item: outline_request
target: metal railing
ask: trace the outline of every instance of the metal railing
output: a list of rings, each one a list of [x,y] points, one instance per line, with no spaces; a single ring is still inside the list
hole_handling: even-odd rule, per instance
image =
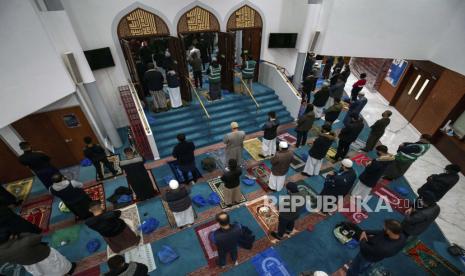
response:
[[[260,107],[260,106],[253,95],[252,90],[251,92],[249,88],[243,79],[241,75],[240,75],[234,70],[232,70],[235,76],[238,77],[242,85],[243,86],[244,86],[249,95],[252,99],[256,106],[257,112]]]
[[[199,102],[208,120],[211,118],[203,102],[197,92],[195,87],[192,82],[190,78],[186,77],[187,80],[190,86],[191,90],[195,95]]]
[[[290,81],[288,76],[290,75],[286,68],[283,67],[272,62],[264,60],[261,60],[261,62],[269,64],[275,67],[292,89],[293,93],[299,97],[301,97],[301,94],[296,88],[291,81]]]

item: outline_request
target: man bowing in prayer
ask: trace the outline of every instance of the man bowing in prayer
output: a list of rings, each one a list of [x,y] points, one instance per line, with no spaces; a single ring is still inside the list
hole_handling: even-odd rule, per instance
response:
[[[287,173],[289,169],[293,156],[293,151],[288,149],[288,143],[282,140],[279,144],[279,150],[276,154],[271,160],[272,167],[268,185],[271,190],[275,191],[279,191],[283,188],[286,178]]]
[[[127,180],[133,192],[136,194],[137,200],[142,201],[151,198],[155,195],[155,190],[151,179],[147,170],[144,165],[144,161],[142,157],[136,155],[132,148],[125,148],[124,153],[127,159],[120,162],[120,167],[125,171]]]

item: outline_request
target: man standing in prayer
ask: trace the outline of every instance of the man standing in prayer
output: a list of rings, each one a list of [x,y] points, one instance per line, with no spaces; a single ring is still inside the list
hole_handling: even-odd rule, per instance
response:
[[[255,68],[257,63],[253,58],[251,55],[247,55],[247,60],[244,61],[242,67],[242,78],[246,83],[248,86],[251,92],[253,94],[252,85],[255,73]],[[243,93],[247,94],[246,92]]]
[[[311,97],[311,95],[315,89],[316,88],[317,80],[318,79],[315,75],[313,71],[311,71],[309,75],[304,78],[302,82],[302,88],[305,95],[306,102],[309,103],[310,103]]]
[[[145,168],[144,163],[144,159],[140,156],[136,155],[132,148],[125,148],[124,153],[127,159],[120,161],[120,166],[126,175],[127,181],[132,190],[135,194],[138,201],[142,201],[154,197],[156,193],[154,187],[151,177],[149,174],[150,172]]]
[[[366,84],[367,82],[366,77],[367,77],[366,73],[362,73],[360,76],[360,79],[355,82],[352,87],[351,94],[351,101],[355,101],[356,100],[358,95]]]
[[[198,89],[199,87],[201,88],[203,87],[202,72],[202,61],[201,59],[197,53],[193,53],[189,59],[188,58],[189,63],[191,66],[193,71],[194,83],[196,88]]]
[[[349,107],[349,109],[343,121],[344,125],[345,125],[350,122],[351,115],[352,116],[360,116],[360,114],[362,110],[365,106],[366,105],[368,100],[367,99],[364,95],[364,92],[360,92],[358,95],[357,100],[352,102]]]
[[[86,220],[85,223],[88,227],[100,234],[113,252],[118,253],[124,250],[139,244],[141,237],[136,235],[126,223],[120,218],[121,214],[121,210],[106,211],[102,207],[100,201],[92,201],[90,205],[89,210],[94,216]]]
[[[307,107],[305,111],[306,113],[300,117],[297,121],[296,131],[297,135],[296,148],[299,148],[300,145],[305,146],[306,143],[309,130],[311,129],[315,120],[315,114],[313,110],[314,108],[312,104],[307,104]]]
[[[363,200],[369,195],[371,191],[376,185],[389,165],[396,159],[392,154],[388,153],[388,149],[385,145],[380,145],[376,147],[376,152],[378,157],[372,161],[370,161],[365,169],[359,177],[360,182],[356,185],[352,191],[351,196],[359,196]]]
[[[376,145],[380,139],[384,134],[386,128],[390,123],[390,116],[392,115],[392,111],[387,110],[386,111],[382,113],[382,118],[376,121],[370,128],[370,133],[366,143],[366,146],[362,149],[360,150],[367,152],[371,151]]]
[[[408,209],[405,213],[405,217],[402,223],[403,232],[410,240],[415,238],[427,230],[429,226],[433,223],[440,213],[440,207],[436,203],[437,201],[433,192],[427,191],[429,192],[425,192],[421,198],[416,200],[413,208]]]
[[[178,181],[172,179],[169,183],[170,190],[168,190],[163,194],[163,198],[168,204],[169,209],[171,210],[175,219],[177,227],[180,228],[194,223],[194,213],[192,205],[192,201],[189,195],[191,191],[184,185],[179,185]]]
[[[231,126],[232,132],[229,133],[224,136],[223,141],[223,142],[226,146],[225,150],[225,154],[226,160],[228,160],[232,159],[236,160],[238,165],[241,166],[242,162],[243,143],[244,143],[245,136],[245,132],[239,130],[239,126],[237,122],[231,122]]]
[[[230,159],[228,162],[228,166],[226,170],[221,179],[224,183],[223,191],[224,199],[225,204],[229,207],[230,206],[240,203],[242,196],[240,188],[240,177],[242,173],[241,169],[238,165],[236,160]]]
[[[275,154],[276,152],[276,144],[277,130],[279,126],[279,122],[276,117],[276,113],[273,111],[269,112],[268,113],[268,118],[267,122],[263,125],[262,129],[264,132],[264,134],[262,142],[262,154],[258,154],[262,158],[268,158]]]
[[[125,262],[125,257],[120,255],[116,255],[108,259],[107,264],[110,271],[102,275],[107,276],[148,276],[148,267],[144,264],[132,261],[128,263]]]
[[[213,240],[218,250],[218,266],[223,267],[226,265],[226,258],[229,253],[234,264],[234,265],[238,265],[237,258],[238,260],[238,243],[241,236],[242,232],[241,228],[239,224],[230,224],[230,220],[229,215],[225,212],[221,212],[216,216],[216,220],[219,224],[220,228],[216,230],[213,234]]]
[[[169,94],[170,101],[172,109],[173,108],[177,108],[182,106],[182,100],[179,85],[180,85],[180,81],[178,73],[174,70],[174,67],[170,65],[167,70],[166,76]]]
[[[179,143],[175,146],[172,153],[173,157],[177,159],[180,168],[184,178],[185,184],[189,183],[189,171],[193,177],[191,182],[196,183],[198,179],[202,177],[202,176],[196,166],[195,159],[195,146],[193,142],[186,140],[186,135],[182,133],[177,135],[177,139]]]
[[[334,170],[333,172],[328,173],[325,179],[324,187],[320,194],[322,196],[334,196],[336,197],[341,196],[345,196],[349,193],[353,186],[357,178],[355,171],[352,167],[353,167],[353,161],[349,159],[343,159],[341,163],[341,167],[338,171]]]
[[[334,98],[334,104],[324,111],[325,115],[325,122],[331,125],[337,120],[343,108],[343,106],[340,98]]]
[[[421,186],[418,190],[419,197],[421,197],[428,192],[432,192],[437,202],[453,187],[454,187],[459,180],[460,167],[455,164],[450,164],[445,167],[444,173],[430,175],[427,179],[427,182]]]
[[[363,120],[359,116],[353,115],[350,122],[343,128],[339,134],[339,139],[337,151],[336,155],[333,157],[336,162],[346,157],[347,153],[349,152],[350,146],[357,138],[363,129],[364,128],[364,124]]]
[[[272,165],[271,172],[268,185],[271,190],[275,191],[279,191],[283,188],[286,178],[287,173],[289,169],[293,156],[293,151],[288,149],[289,146],[287,142],[281,141],[279,144],[279,150],[274,157],[270,160]]]
[[[24,153],[19,157],[19,161],[22,165],[26,166],[34,172],[47,189],[53,184],[52,176],[57,173],[61,173],[50,163],[50,157],[44,153],[39,151],[33,151],[30,144],[27,142],[21,142],[19,145],[21,149]]]
[[[147,66],[148,70],[144,74],[144,81],[145,85],[149,91],[153,98],[154,112],[161,112],[167,108],[166,99],[165,92],[164,94],[163,87],[164,79],[163,75],[160,71],[156,69],[153,63],[149,63]]]
[[[42,242],[42,236],[38,234],[28,233],[14,234],[3,228],[0,231],[0,263],[7,263],[16,264],[24,266],[25,270],[34,276],[51,276],[72,275],[75,268],[76,268],[76,264],[71,262],[56,250],[48,246],[46,242]]]
[[[32,233],[39,234],[43,231],[39,227],[25,219],[19,215],[9,207],[5,205],[0,205],[0,224],[1,228],[7,229],[11,233],[17,235],[21,233]]]
[[[337,98],[342,99],[344,92],[344,88],[345,84],[342,76],[339,76],[335,84],[330,86],[329,91],[329,97],[328,101],[326,105],[328,107],[332,106],[334,103],[334,99]]]
[[[422,134],[418,142],[412,143],[402,143],[399,147],[396,155],[395,160],[387,169],[385,173],[384,178],[389,180],[393,180],[398,178],[404,175],[405,173],[414,162],[428,151],[431,145],[431,135],[427,134]]]
[[[331,130],[331,126],[326,124],[322,126],[321,131],[317,139],[314,141],[312,146],[309,151],[309,155],[307,159],[306,164],[302,173],[300,174],[307,176],[314,176],[319,174],[323,161],[329,149],[336,138],[334,133]]]
[[[92,200],[89,196],[83,189],[83,184],[75,180],[69,180],[64,177],[60,174],[56,174],[51,177],[54,183],[50,188],[49,191],[55,196],[61,199],[68,209],[79,219],[86,219],[92,216],[92,213],[89,212],[89,206]]]
[[[358,254],[352,262],[347,272],[347,276],[353,276],[364,275],[373,264],[381,261],[386,258],[394,256],[402,250],[406,243],[406,237],[402,230],[401,223],[396,220],[390,219],[385,221],[384,226],[384,230],[379,230],[363,231],[359,239],[360,241],[360,250]]]
[[[118,174],[117,173],[113,166],[109,161],[107,157],[105,149],[98,144],[94,144],[91,137],[85,137],[84,139],[85,147],[83,151],[85,157],[91,160],[96,170],[98,176],[98,180],[104,179],[102,164],[111,172],[114,177]]]
[[[288,182],[286,185],[287,193],[286,197],[279,201],[279,210],[278,227],[277,232],[274,231],[269,234],[278,240],[282,240],[284,237],[284,235],[291,236],[294,232],[294,227],[295,221],[299,218],[301,210],[305,207],[305,204],[299,205],[295,204],[301,200],[306,200],[301,194],[295,182]]]
[[[16,197],[3,187],[3,185],[0,185],[0,206],[7,206],[14,205],[19,206],[22,202],[23,201],[16,198]]]
[[[327,102],[329,98],[329,82],[325,81],[322,86],[320,90],[319,90],[314,94],[314,98],[312,103],[314,107],[315,116],[316,120],[323,116],[323,112],[324,108],[327,104]]]
[[[327,57],[325,62],[323,71],[322,75],[324,79],[329,79],[329,76],[331,72],[331,68],[333,67],[334,62],[334,58],[333,56],[329,56]]]
[[[212,61],[212,62],[207,71],[207,73],[209,80],[209,88],[210,100],[212,101],[217,100],[222,98],[221,87],[221,65],[218,63],[216,58],[215,57]]]

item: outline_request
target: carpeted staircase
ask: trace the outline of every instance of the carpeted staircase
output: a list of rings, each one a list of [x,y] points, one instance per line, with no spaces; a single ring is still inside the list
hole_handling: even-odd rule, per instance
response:
[[[171,110],[167,112],[155,114],[149,113],[153,120],[151,126],[161,158],[170,156],[173,148],[177,143],[176,134],[181,133],[186,134],[188,140],[193,141],[198,148],[217,143],[222,141],[224,135],[230,131],[230,123],[234,121],[238,122],[241,130],[243,130],[247,133],[252,133],[260,130],[267,117],[267,113],[271,111],[275,111],[281,124],[292,122],[293,119],[273,90],[258,83],[254,83],[253,89],[255,97],[261,108],[256,112],[256,106],[249,96],[242,96],[225,92],[223,100],[213,102],[209,102],[202,98],[204,102],[205,106],[211,117],[209,124],[198,102],[193,102],[190,106]]]

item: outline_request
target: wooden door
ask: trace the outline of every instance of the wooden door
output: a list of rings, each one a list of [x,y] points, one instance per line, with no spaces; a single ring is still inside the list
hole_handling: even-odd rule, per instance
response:
[[[407,76],[408,76],[406,83],[403,87],[401,94],[395,104],[396,109],[409,121],[411,121],[427,97],[435,83],[435,79],[433,78],[432,74],[419,68],[415,66],[411,66]]]
[[[85,145],[83,141],[84,137],[90,136],[96,144],[98,142],[97,138],[92,129],[87,119],[79,106],[78,106],[68,108],[51,111],[46,113],[51,123],[67,145],[68,148],[75,158],[75,160],[79,161],[83,159],[83,149]]]
[[[218,35],[218,44],[219,52],[218,61],[222,67],[221,74],[221,88],[231,91],[234,91],[233,85],[234,73],[233,71],[234,67],[234,63],[235,33],[231,32],[226,33],[220,32]]]
[[[192,96],[190,92],[189,87],[188,79],[189,75],[187,66],[186,57],[185,51],[181,39],[176,37],[169,37],[168,42],[168,47],[172,57],[174,60],[177,73],[178,72],[180,79],[180,87],[181,95],[182,99],[188,102],[192,101]]]
[[[250,28],[248,29],[243,29],[242,32],[242,51],[246,50],[252,55],[253,59],[257,61],[257,64],[255,70],[255,75],[254,73],[255,79],[253,80],[258,81],[259,63],[261,50],[262,34],[262,29],[260,28]]]
[[[0,174],[0,184],[2,184],[29,177],[33,175],[31,171],[26,167],[19,163],[18,158],[8,146],[0,139],[0,169],[1,167]]]
[[[59,168],[67,167],[78,164],[80,159],[76,159],[74,155],[70,150],[64,139],[56,129],[54,125],[51,123],[49,118],[46,113],[39,113],[30,115],[13,123],[12,126],[24,140],[29,142],[34,150],[42,151],[51,157],[52,164]]]
[[[138,74],[136,65],[129,41],[123,39],[120,41],[125,59],[132,82],[133,82],[138,94],[140,100],[145,101],[145,97],[142,84]]]

